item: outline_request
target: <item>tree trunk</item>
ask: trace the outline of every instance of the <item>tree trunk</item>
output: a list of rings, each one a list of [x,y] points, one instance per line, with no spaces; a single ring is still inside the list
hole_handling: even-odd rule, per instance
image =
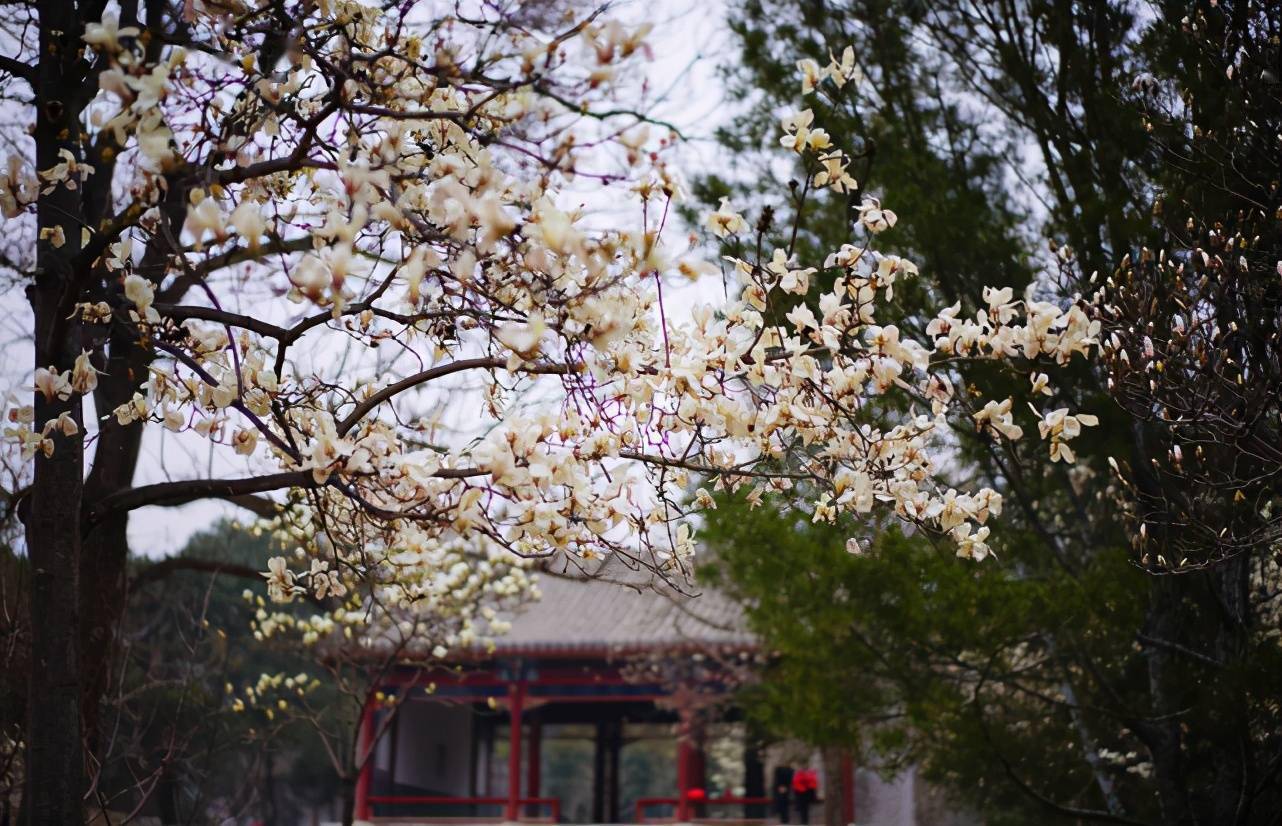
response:
[[[70,436],[52,430],[53,455],[37,452],[26,522],[26,538],[31,567],[30,623],[32,648],[28,698],[26,816],[32,826],[83,823],[84,767],[81,737],[78,602],[80,542],[79,525],[83,486],[83,446],[82,397],[48,399],[36,391],[34,428],[38,431],[65,414],[80,431]],[[70,371],[81,348],[81,326],[73,316],[80,291],[75,260],[80,250],[83,214],[78,174],[75,189],[59,181],[38,200],[37,271],[27,294],[34,314],[35,366]],[[36,163],[39,170],[53,169],[62,159],[61,151],[80,159],[78,112],[70,96],[77,90],[74,79],[81,46],[76,6],[68,0],[39,0],[39,58],[36,87]]]
[[[821,751],[824,777],[826,786],[823,790],[823,826],[845,826],[842,810],[842,804],[847,778],[844,777],[842,751],[839,747],[825,746]]]
[[[1144,635],[1163,642],[1148,652],[1149,689],[1153,705],[1153,722],[1136,723],[1135,729],[1150,751],[1163,823],[1191,826],[1250,823],[1250,801],[1247,796],[1251,736],[1244,716],[1248,701],[1238,675],[1247,652],[1249,625],[1249,558],[1244,555],[1224,562],[1216,570],[1173,577],[1153,577]],[[1205,700],[1212,720],[1192,728],[1182,725],[1189,687],[1205,682],[1214,686]],[[1214,775],[1193,785],[1188,771],[1190,753],[1213,764]]]
[[[353,826],[355,817],[355,789],[356,783],[355,778],[344,778],[341,780],[342,786],[342,794],[340,818],[340,822],[341,826]]]
[[[119,651],[117,632],[127,610],[128,514],[116,514],[93,526],[84,537],[80,569],[82,582],[94,584],[80,591],[81,626],[82,709],[87,749],[100,757],[100,710]],[[144,426],[136,422],[122,427],[111,418],[102,424],[92,469],[85,483],[85,501],[87,506],[132,486]],[[108,357],[94,395],[96,409],[107,413],[130,400],[147,371],[146,351],[123,336],[113,336],[109,342]]]
[[[1148,656],[1149,691],[1154,710],[1153,715],[1159,722],[1141,724],[1137,729],[1151,753],[1156,787],[1163,823],[1182,826],[1194,826],[1197,822],[1191,807],[1184,755],[1183,735],[1179,723],[1179,702],[1175,690],[1182,673],[1178,656],[1163,648],[1155,648]],[[1150,581],[1150,602],[1144,630],[1149,637],[1166,640],[1179,640],[1183,638],[1180,615],[1179,580],[1168,577],[1152,577]]]
[[[30,628],[32,649],[28,701],[28,790],[31,824],[68,824],[80,822],[80,801],[84,790],[81,739],[78,602],[80,542],[79,523],[82,494],[83,444],[80,435],[52,437],[55,450],[50,458],[37,453],[26,526],[26,539],[31,562]],[[35,424],[37,430],[66,412],[81,430],[80,399],[46,401],[37,393]],[[49,332],[48,318],[57,314],[57,296],[36,288],[37,335]],[[69,369],[70,363],[37,346],[39,364]]]
[[[1223,714],[1218,726],[1206,733],[1213,739],[1213,748],[1216,754],[1212,810],[1208,813],[1210,822],[1218,824],[1240,824],[1249,822],[1250,812],[1246,794],[1249,768],[1247,755],[1254,749],[1247,719],[1248,696],[1236,674],[1241,672],[1244,658],[1248,656],[1249,625],[1251,620],[1249,566],[1252,559],[1246,554],[1241,554],[1225,562],[1209,574],[1217,611],[1214,615],[1220,620],[1212,646],[1213,658],[1227,666],[1227,678],[1221,678],[1215,702]]]
[[[180,826],[182,822],[178,806],[179,796],[179,785],[171,767],[164,766],[156,788],[156,802],[161,826]]]
[[[128,513],[112,515],[86,533],[82,550],[81,579],[94,585],[81,591],[82,701],[87,748],[96,755],[101,749],[99,723],[101,702],[109,685],[118,652],[118,630],[126,615],[128,598]],[[145,425],[138,421],[123,426],[110,417],[101,423],[94,463],[85,483],[85,501],[88,507],[133,485]],[[113,328],[106,346],[106,360],[94,396],[95,408],[104,415],[129,402],[136,392],[143,392],[155,352],[140,345],[129,330]],[[158,289],[163,281],[171,246],[166,236],[152,238],[135,272],[148,278]],[[170,179],[161,214],[175,236],[185,214],[186,194],[191,187]],[[159,59],[159,37],[149,43],[149,59]],[[186,290],[171,286],[167,300],[180,301]],[[161,12],[154,1],[149,4],[148,20],[158,18]]]

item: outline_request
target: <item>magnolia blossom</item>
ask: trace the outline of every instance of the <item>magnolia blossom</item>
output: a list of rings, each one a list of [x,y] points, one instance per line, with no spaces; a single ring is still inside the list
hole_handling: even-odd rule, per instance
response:
[[[1042,439],[1049,440],[1050,457],[1052,461],[1064,461],[1070,463],[1075,461],[1075,457],[1067,442],[1080,434],[1082,427],[1098,425],[1098,418],[1094,415],[1082,413],[1072,416],[1067,408],[1062,408],[1039,415],[1034,407],[1033,412],[1039,416],[1038,426]]]
[[[125,297],[134,304],[137,310],[145,320],[154,322],[159,320],[159,316],[152,306],[155,294],[153,285],[147,279],[135,274],[130,274],[124,280],[124,289]]]
[[[811,58],[801,59],[796,65],[802,77],[801,90],[803,95],[810,94],[826,79],[831,79],[838,89],[842,88],[849,80],[858,78],[855,66],[855,55],[853,47],[845,46],[840,59],[829,53],[830,61],[826,66],[821,67],[817,61]]]
[[[717,237],[721,238],[747,231],[748,225],[744,218],[730,207],[728,198],[722,198],[718,210],[709,213],[705,222]]]
[[[100,23],[92,23],[86,26],[82,38],[86,44],[103,50],[109,54],[115,54],[121,51],[120,37],[137,37],[141,31],[135,26],[120,27],[118,16],[113,12],[109,11],[104,13]]]
[[[850,161],[845,153],[837,151],[821,155],[818,159],[823,168],[812,176],[812,184],[817,188],[828,187],[839,193],[844,193],[857,188],[859,183],[846,171]]]
[[[892,211],[883,208],[878,200],[873,198],[868,198],[860,205],[858,213],[861,224],[870,232],[877,234],[893,227],[897,221],[897,215]]]
[[[233,436],[232,442],[236,453],[243,455],[249,455],[253,453],[258,443],[258,431],[246,428],[242,428],[237,430]]]
[[[0,177],[0,215],[7,219],[15,218],[24,212],[27,206],[35,201],[38,196],[39,184],[37,176],[24,166],[23,160],[19,155],[11,154],[5,159],[5,174]]]
[[[957,556],[979,562],[983,560],[992,553],[991,548],[985,543],[991,530],[987,527],[980,527],[972,531],[972,526],[968,524],[961,524],[950,533],[957,544]]]
[[[1013,423],[1012,408],[1013,400],[1008,398],[1002,402],[988,401],[982,410],[974,414],[973,417],[979,427],[990,427],[1012,441],[1020,439],[1024,433],[1021,427]]]
[[[39,173],[39,177],[46,185],[42,191],[46,193],[61,185],[73,190],[78,188],[95,170],[91,165],[82,162],[68,149],[64,148],[59,150],[60,161],[52,167]]]
[[[34,378],[35,380],[34,389],[45,397],[48,402],[56,399],[68,399],[74,391],[73,383],[69,380],[70,371],[58,372],[52,368],[38,368],[35,372]]]
[[[278,557],[270,560],[268,564],[269,570],[263,575],[266,580],[271,598],[276,601],[283,602],[291,601],[297,590],[294,584],[294,575],[285,559]]]
[[[783,123],[785,134],[779,141],[780,145],[799,153],[825,149],[831,146],[831,139],[823,129],[812,129],[811,125],[814,120],[813,112],[809,109],[805,109],[784,118]]]
[[[785,292],[803,295],[809,292],[809,276],[815,272],[815,268],[790,268],[787,253],[783,250],[777,249],[773,252],[771,261],[766,266],[766,270],[776,276],[779,288]]]
[[[75,360],[70,383],[74,392],[82,394],[91,393],[98,385],[98,372],[90,362],[90,354],[85,350]]]

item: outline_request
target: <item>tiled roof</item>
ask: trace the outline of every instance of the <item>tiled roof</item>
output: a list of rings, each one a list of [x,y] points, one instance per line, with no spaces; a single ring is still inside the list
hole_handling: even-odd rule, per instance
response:
[[[755,644],[739,605],[722,593],[708,588],[689,587],[684,594],[658,578],[630,571],[622,565],[607,563],[589,575],[555,564],[547,566],[538,583],[543,597],[512,618],[511,632],[493,639],[498,653],[542,653],[587,651],[611,653],[705,647],[750,647]]]

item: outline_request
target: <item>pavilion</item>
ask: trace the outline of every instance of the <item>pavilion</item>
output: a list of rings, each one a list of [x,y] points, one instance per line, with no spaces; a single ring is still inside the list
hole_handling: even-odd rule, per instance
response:
[[[407,668],[405,678],[384,688],[389,692],[409,692],[357,784],[357,817],[386,822],[465,821],[637,822],[643,819],[685,822],[716,814],[763,821],[768,811],[762,755],[746,735],[730,697],[758,652],[738,605],[713,590],[690,596],[609,563],[591,577],[545,574],[539,583],[543,596],[514,619],[512,630],[488,647],[466,651],[428,672]],[[376,730],[379,711],[366,715],[365,732]],[[716,736],[727,730],[739,731],[738,739]]]

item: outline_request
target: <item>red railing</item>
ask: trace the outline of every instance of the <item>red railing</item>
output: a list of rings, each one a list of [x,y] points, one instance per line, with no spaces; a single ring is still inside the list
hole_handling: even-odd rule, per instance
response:
[[[369,805],[408,805],[435,806],[448,805],[465,806],[469,805],[482,806],[506,806],[509,801],[507,797],[414,796],[410,795],[371,795],[368,799]],[[521,818],[525,822],[543,822],[558,823],[560,819],[560,799],[552,797],[518,798],[517,804],[521,811],[530,806],[547,807],[550,815],[546,818]],[[483,818],[502,822],[504,817],[500,815],[493,818]]]
[[[770,797],[736,797],[727,795],[718,797],[696,797],[687,795],[686,806],[693,808],[716,805],[757,806],[767,807],[771,802]],[[646,809],[652,806],[668,805],[678,809],[681,802],[679,797],[656,797],[654,798],[641,798],[636,801],[636,820],[638,824],[647,822],[645,815]],[[759,818],[719,818],[691,817],[691,822],[718,822],[731,821],[747,823],[764,823],[768,819],[764,816]],[[670,820],[648,822],[675,822],[675,817]]]

